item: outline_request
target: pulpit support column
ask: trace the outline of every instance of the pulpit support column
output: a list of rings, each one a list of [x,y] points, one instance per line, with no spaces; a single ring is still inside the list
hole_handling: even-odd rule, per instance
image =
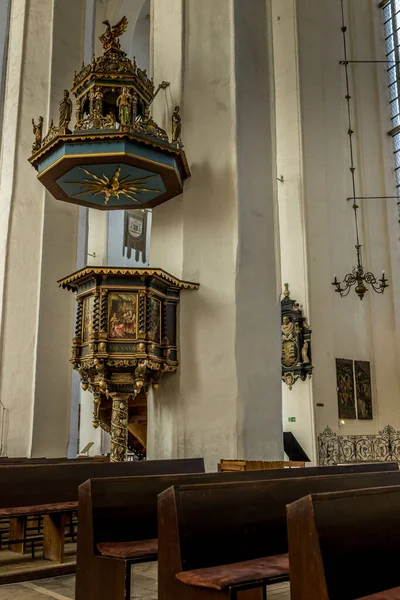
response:
[[[130,394],[111,393],[112,403],[111,430],[111,451],[110,462],[122,462],[126,461],[128,438],[128,405]]]

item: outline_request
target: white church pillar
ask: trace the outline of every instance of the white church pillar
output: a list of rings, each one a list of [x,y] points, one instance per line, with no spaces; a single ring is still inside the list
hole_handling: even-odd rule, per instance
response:
[[[152,397],[149,415],[149,456],[205,456],[208,469],[215,470],[219,458],[278,459],[283,457],[282,438],[280,367],[279,302],[276,272],[276,219],[274,203],[274,132],[271,126],[273,89],[270,65],[270,20],[264,0],[254,0],[250,9],[241,2],[228,3],[223,0],[192,0],[168,2],[154,0],[153,29],[153,68],[155,80],[171,80],[171,88],[164,98],[164,106],[157,105],[156,119],[164,113],[170,118],[175,103],[181,105],[185,148],[192,172],[181,197],[153,211],[151,265],[173,270],[176,275],[201,283],[200,291],[181,294],[180,327],[181,366],[178,375],[165,377]]]
[[[28,162],[33,139],[31,119],[43,114],[45,131],[51,119],[58,120],[58,105],[63,89],[71,86],[71,75],[82,61],[83,0],[72,0],[66,4],[49,0],[12,0],[2,142],[0,244],[0,315],[1,337],[0,397],[7,410],[8,415],[3,452],[12,455],[31,455],[61,456],[67,453],[71,388],[70,349],[73,330],[73,300],[57,287],[57,279],[74,270],[76,262],[77,207],[54,200],[36,179],[35,172]]]

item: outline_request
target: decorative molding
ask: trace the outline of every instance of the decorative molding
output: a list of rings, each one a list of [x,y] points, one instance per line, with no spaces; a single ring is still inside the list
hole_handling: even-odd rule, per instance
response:
[[[180,289],[199,290],[200,284],[192,282],[182,281],[178,279],[161,269],[140,268],[114,267],[85,267],[67,277],[62,279],[57,282],[59,286],[71,290],[75,290],[77,286],[72,284],[85,277],[100,275],[120,275],[132,277],[136,275],[143,276],[156,276],[163,280],[168,282]]]

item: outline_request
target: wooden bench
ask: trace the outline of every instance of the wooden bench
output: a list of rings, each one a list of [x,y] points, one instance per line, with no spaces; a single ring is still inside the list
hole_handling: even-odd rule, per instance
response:
[[[400,600],[400,486],[373,489],[311,495],[297,501],[287,507],[287,514],[291,579],[291,600],[346,600],[363,598]]]
[[[0,457],[0,466],[8,465],[21,465],[52,464],[57,464],[62,463],[71,464],[84,461],[85,462],[99,461],[100,462],[109,462],[109,457],[105,455],[97,455],[95,456],[84,456],[76,458],[70,459],[65,457],[53,458],[37,458],[15,457],[10,458],[8,457]]]
[[[299,471],[286,469],[281,470],[250,471],[227,473],[212,473],[196,475],[180,475],[161,477],[131,477],[104,479],[92,479],[81,486],[79,492],[79,508],[76,595],[76,600],[83,600],[105,598],[112,593],[115,599],[125,599],[127,590],[130,585],[130,565],[145,560],[156,560],[157,552],[154,541],[157,536],[157,495],[172,485],[182,483],[210,483],[217,482],[261,480],[281,478],[292,478],[299,475]],[[374,469],[375,465],[360,465],[351,467],[336,467],[310,468],[303,471],[311,476],[343,473],[348,474],[358,470]],[[386,463],[387,469],[399,472],[397,463]],[[138,542],[144,542],[141,547]]]
[[[223,483],[176,486],[163,492],[158,498],[158,540],[159,600],[210,600],[218,598],[235,598],[238,592],[248,589],[256,588],[248,599],[261,598],[267,584],[289,579],[289,572],[286,515],[286,505],[310,493],[400,484],[400,471],[314,477],[303,477],[236,483]]]
[[[301,461],[259,461],[253,460],[249,461],[245,460],[239,460],[221,459],[218,465],[218,472],[237,471],[259,470],[270,469],[295,468],[305,468],[305,462]]]
[[[26,550],[26,518],[33,515],[43,515],[43,557],[61,563],[64,559],[64,543],[65,527],[73,512],[78,509],[78,486],[91,477],[101,477],[151,474],[204,472],[204,459],[183,459],[175,460],[137,461],[121,463],[113,463],[93,461],[89,462],[77,461],[72,464],[24,465],[0,465],[0,518],[5,517],[10,519],[9,543],[13,550],[22,553]]]

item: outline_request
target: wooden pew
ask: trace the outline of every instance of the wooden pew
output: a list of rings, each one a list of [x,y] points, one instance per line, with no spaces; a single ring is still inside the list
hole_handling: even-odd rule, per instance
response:
[[[235,471],[262,470],[267,469],[296,468],[305,468],[305,461],[259,461],[253,460],[249,461],[245,460],[241,460],[221,459],[217,466],[218,466],[218,472]]]
[[[400,600],[400,486],[382,488],[310,495],[295,502],[287,507],[287,515],[291,580],[291,600],[346,600],[363,598]]]
[[[400,484],[400,472],[367,473],[246,482],[175,486],[161,493],[158,500],[158,544],[159,600],[210,600],[220,598],[236,598],[237,592],[252,586],[258,588],[249,593],[249,599],[260,598],[266,584],[289,578],[288,549],[286,519],[286,505],[310,493],[375,487]]]
[[[76,458],[72,459],[64,458],[65,457],[57,458],[16,458],[0,457],[0,467],[9,465],[13,466],[24,465],[30,466],[44,464],[42,465],[57,464],[73,464],[79,462],[109,462],[109,457],[104,455],[96,455],[98,456]]]
[[[115,599],[125,599],[126,589],[129,589],[130,565],[143,560],[155,560],[157,555],[154,541],[157,536],[157,495],[172,485],[186,483],[204,483],[261,480],[298,477],[300,472],[293,469],[251,471],[224,473],[210,473],[198,475],[180,475],[161,477],[130,477],[106,479],[92,479],[81,486],[79,492],[78,538],[76,591],[76,600],[83,600],[105,598],[112,592]],[[371,464],[337,467],[308,468],[301,472],[313,477],[323,475],[371,471],[377,465]],[[136,557],[130,556],[129,548],[123,544],[152,540],[152,544],[142,546],[143,553],[136,554],[141,549],[137,545],[130,551],[135,551]],[[108,544],[108,557],[102,556],[97,547],[98,544]],[[399,473],[398,463],[386,463],[387,470]]]
[[[64,559],[64,532],[67,516],[78,509],[78,486],[91,477],[101,477],[174,473],[183,473],[204,472],[204,459],[184,459],[176,460],[137,461],[121,463],[114,463],[93,461],[87,462],[79,460],[71,464],[66,463],[41,465],[0,465],[0,517],[10,517],[10,535],[15,550],[24,551],[23,545],[25,540],[26,518],[31,515],[44,515],[43,536],[43,554],[45,558],[62,563]]]

